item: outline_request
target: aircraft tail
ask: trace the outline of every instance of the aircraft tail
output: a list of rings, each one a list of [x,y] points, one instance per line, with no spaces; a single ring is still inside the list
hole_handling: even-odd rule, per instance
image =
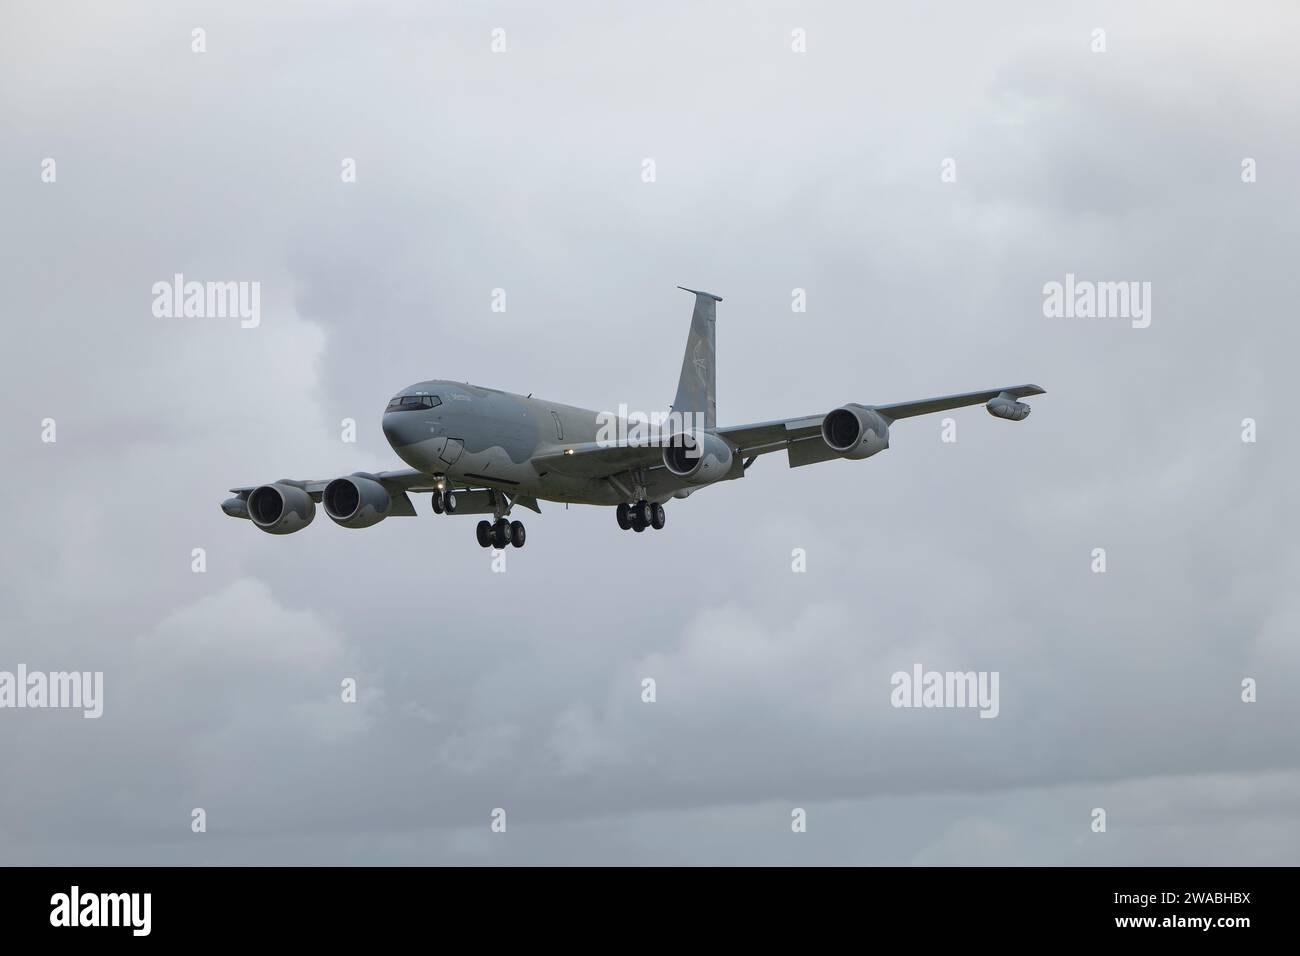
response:
[[[722,300],[719,296],[678,286],[695,295],[695,303],[676,396],[672,406],[673,411],[680,414],[691,413],[702,416],[705,429],[716,428],[716,342],[715,338],[716,304]]]

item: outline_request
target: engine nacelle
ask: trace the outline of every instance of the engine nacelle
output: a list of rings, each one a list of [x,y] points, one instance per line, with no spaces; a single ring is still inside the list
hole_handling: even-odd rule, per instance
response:
[[[315,504],[308,493],[295,485],[282,481],[256,487],[247,497],[248,517],[263,531],[273,534],[287,534],[300,530],[310,524],[315,514]]]
[[[733,458],[732,449],[724,440],[712,433],[683,433],[672,437],[663,450],[663,462],[668,471],[678,478],[695,485],[707,484],[722,478],[731,470]]]
[[[1008,420],[1020,421],[1028,417],[1031,410],[1031,406],[1000,395],[986,403],[986,408],[991,415]]]
[[[824,417],[821,427],[822,436],[826,444],[843,458],[857,460],[869,457],[889,447],[888,422],[878,412],[864,406],[852,403],[833,410]]]
[[[325,486],[322,496],[322,504],[328,517],[341,526],[347,528],[363,528],[372,526],[388,516],[393,500],[382,484],[369,478],[354,475],[335,479]]]

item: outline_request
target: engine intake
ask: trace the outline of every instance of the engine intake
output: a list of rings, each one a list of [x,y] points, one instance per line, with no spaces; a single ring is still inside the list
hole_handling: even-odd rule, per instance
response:
[[[672,437],[663,450],[663,462],[669,472],[688,483],[702,485],[721,479],[731,470],[733,458],[732,449],[724,440],[712,433],[683,433]]]
[[[325,512],[331,520],[345,528],[363,528],[372,526],[388,516],[393,501],[389,493],[378,481],[357,475],[335,479],[326,485],[322,495],[322,502]]]
[[[283,480],[278,482],[257,487],[248,495],[247,504],[248,515],[255,525],[265,532],[273,534],[287,534],[300,530],[310,524],[315,514],[315,505],[309,494],[302,488]]]
[[[856,404],[847,404],[828,413],[822,421],[821,430],[823,439],[829,447],[843,458],[857,460],[867,458],[889,447],[888,423],[881,415],[872,409]]]

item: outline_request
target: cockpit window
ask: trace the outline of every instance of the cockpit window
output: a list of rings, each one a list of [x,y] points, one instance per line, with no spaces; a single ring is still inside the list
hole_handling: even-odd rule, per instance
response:
[[[394,397],[387,406],[387,411],[409,410],[434,408],[441,404],[440,397],[431,395],[410,395]]]

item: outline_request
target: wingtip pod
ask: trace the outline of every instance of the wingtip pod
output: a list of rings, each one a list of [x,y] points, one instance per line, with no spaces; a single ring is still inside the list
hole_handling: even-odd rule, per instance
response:
[[[992,416],[1012,421],[1021,421],[1028,417],[1031,412],[1031,406],[1015,399],[1026,394],[1043,394],[1042,389],[1028,393],[1023,389],[1004,391],[999,395],[987,402],[986,409]]]
[[[677,286],[677,288],[690,293],[707,297],[716,302],[720,302],[723,301],[721,297],[712,293],[702,291],[688,288],[683,286]]]

